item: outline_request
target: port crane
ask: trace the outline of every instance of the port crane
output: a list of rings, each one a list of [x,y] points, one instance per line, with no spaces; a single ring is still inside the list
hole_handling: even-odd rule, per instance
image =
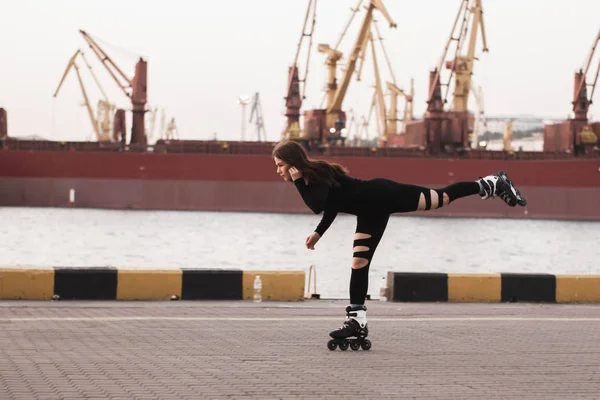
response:
[[[387,11],[381,0],[370,0],[364,18],[345,66],[339,85],[338,86],[336,77],[330,73],[327,85],[327,100],[325,109],[309,110],[305,112],[305,137],[322,142],[336,143],[341,139],[343,143],[342,131],[345,127],[345,122],[346,118],[345,113],[342,109],[342,105],[350,83],[351,78],[354,73],[359,56],[367,42],[374,13],[375,10],[379,11],[386,19],[392,28],[397,26]]]
[[[389,118],[388,121],[388,135],[393,135],[397,134],[402,135],[405,133],[405,123],[414,119],[413,103],[414,93],[414,79],[411,78],[410,83],[410,90],[408,94],[391,82],[386,82],[387,87],[391,94]],[[402,127],[398,132],[397,125],[397,104],[399,95],[403,97],[405,102],[402,121]]]
[[[136,144],[145,146],[147,143],[147,138],[145,130],[145,118],[147,99],[147,62],[141,56],[135,66],[135,72],[133,78],[129,78],[115,63],[90,35],[81,29],[80,33],[122,91],[131,100],[132,106],[132,126],[130,144]],[[116,132],[124,133],[125,125],[125,118],[124,110],[118,110],[115,114],[114,128]]]
[[[84,99],[84,104],[88,113],[97,141],[102,142],[111,142],[110,131],[110,123],[112,112],[115,107],[108,99],[107,95],[82,51],[79,48],[72,56],[69,61],[58,86],[53,95],[56,98],[66,78],[71,70],[75,70],[80,88]],[[95,116],[90,102],[87,90],[83,82],[82,76],[77,61],[78,56],[82,59],[91,73],[104,98],[98,101],[97,113]]]
[[[575,73],[575,85],[574,98],[572,102],[575,119],[587,120],[589,108],[593,102],[592,98],[594,93],[600,71],[600,58],[598,61],[595,74],[593,74],[593,83],[587,83],[587,77],[594,55],[597,46],[600,41],[600,30],[596,36],[589,54],[584,64],[585,66]],[[589,97],[587,94],[588,86],[591,86]]]
[[[179,139],[179,135],[175,119],[173,116],[165,126],[166,117],[163,109],[162,116],[162,124],[160,124],[164,127],[162,130],[162,138],[166,140],[170,140]]]
[[[316,22],[316,14],[317,0],[309,0],[307,8],[301,35],[298,43],[294,60],[288,71],[288,82],[286,94],[284,98],[286,107],[285,114],[287,120],[286,125],[282,133],[282,138],[295,139],[300,139],[302,130],[300,127],[300,111],[305,95],[306,82],[308,76],[313,34]],[[302,49],[303,41],[307,38],[308,42],[308,48],[303,80],[299,78],[298,60]]]
[[[411,78],[411,86],[410,93],[407,93],[398,87],[391,63],[385,47],[383,43],[383,38],[377,24],[375,17],[372,22],[372,26],[375,30],[375,32],[371,31],[369,35],[369,42],[371,46],[373,61],[373,67],[375,75],[375,84],[374,103],[376,106],[379,117],[377,120],[379,145],[386,146],[390,141],[394,141],[395,137],[404,133],[404,127],[406,122],[414,119],[413,107],[414,87],[414,80]],[[390,100],[389,109],[386,108],[380,71],[374,44],[375,40],[379,42],[391,77],[391,81],[386,81],[386,87],[390,94]],[[402,122],[402,128],[398,131],[397,123],[398,121],[398,99],[401,95],[405,101]],[[357,80],[360,80],[360,76],[365,59],[365,55],[367,46],[364,46],[360,56],[361,62],[358,68],[358,76]],[[376,33],[377,37],[373,36]]]
[[[264,121],[262,108],[260,100],[259,94],[257,91],[253,97],[249,122],[252,123],[255,118],[257,141],[266,141],[266,134],[264,126]]]
[[[595,145],[597,145],[600,135],[600,123],[590,123],[588,119],[588,114],[600,71],[600,58],[595,73],[592,73],[589,81],[593,82],[588,84],[588,76],[596,48],[600,40],[600,30],[594,40],[590,51],[583,67],[578,70],[574,76],[574,86],[573,99],[571,103],[574,114],[574,118],[559,123],[544,126],[544,151],[558,151],[562,152],[567,151],[580,155],[590,153]],[[588,88],[591,88],[588,96]]]
[[[335,48],[331,48],[328,44],[318,44],[318,51],[327,55],[328,77],[326,91],[326,104],[325,108],[304,111],[304,130],[299,127],[300,108],[304,97],[304,91],[300,96],[300,91],[297,64],[298,52],[293,65],[289,70],[288,85],[288,94],[286,98],[286,115],[288,119],[284,135],[290,138],[300,138],[306,141],[321,143],[343,141],[342,130],[345,130],[345,123],[346,117],[342,107],[343,101],[349,86],[350,81],[356,69],[357,60],[368,40],[368,35],[374,11],[378,10],[388,21],[391,27],[396,27],[396,23],[390,17],[381,0],[370,0],[366,10],[365,16],[347,62],[339,85],[336,77],[337,63],[344,55],[338,48],[341,38]],[[310,1],[305,19],[302,39],[306,36],[310,37],[309,46],[312,46],[312,35],[314,28],[314,19],[316,12],[316,1]],[[308,19],[312,9],[313,23],[309,33],[305,33]],[[300,48],[301,41],[297,47]]]
[[[488,52],[483,17],[482,0],[462,0],[449,37],[438,65],[430,74],[429,89],[427,100],[427,110],[425,114],[425,127],[424,134],[427,147],[434,152],[444,151],[447,146],[454,148],[466,148],[468,145],[471,120],[468,110],[468,104],[475,57],[475,52],[478,32],[481,31],[483,52]],[[450,85],[454,82],[452,105],[447,113],[443,108],[447,101]],[[441,73],[444,63],[450,74],[445,82],[441,81]],[[452,44],[456,44],[453,60],[445,61],[450,48]],[[467,36],[470,32],[465,54],[461,55]],[[446,88],[445,94],[442,93],[442,87]]]

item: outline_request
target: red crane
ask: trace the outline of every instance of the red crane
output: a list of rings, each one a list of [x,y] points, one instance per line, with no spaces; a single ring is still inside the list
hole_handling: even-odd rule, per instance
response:
[[[600,41],[600,30],[594,41],[590,52],[583,68],[581,68],[574,74],[574,91],[572,103],[574,115],[574,118],[558,123],[544,126],[544,151],[559,152],[571,152],[575,154],[580,155],[591,153],[594,147],[598,144],[600,136],[600,123],[589,123],[588,118],[588,113],[600,71],[600,59],[592,80],[592,84],[587,83],[587,77],[597,45]],[[592,87],[588,96],[588,87]]]
[[[130,144],[147,145],[147,139],[145,131],[145,116],[147,100],[147,61],[140,57],[139,61],[136,64],[134,77],[130,80],[98,44],[84,31],[80,30],[81,34],[117,84],[131,101],[132,105],[132,126]],[[124,112],[118,109],[114,119],[115,129],[124,130]]]

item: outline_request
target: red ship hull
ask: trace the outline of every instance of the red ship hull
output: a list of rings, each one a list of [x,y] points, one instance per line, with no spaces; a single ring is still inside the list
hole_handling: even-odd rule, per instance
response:
[[[0,206],[69,207],[69,191],[74,188],[75,196],[74,206],[80,208],[178,210],[302,213],[310,212],[301,199],[293,185],[282,181],[269,154],[210,154],[204,153],[174,154],[123,152],[70,151],[36,151],[0,150]],[[579,220],[600,220],[600,158],[578,159],[516,160],[466,159],[418,157],[381,157],[337,156],[324,158],[341,163],[349,168],[351,176],[364,179],[383,177],[403,182],[436,187],[442,187],[454,182],[473,179],[504,169],[528,199],[529,206],[510,208],[500,201],[482,201],[477,196],[459,201],[441,209],[413,215],[471,217],[498,217]]]

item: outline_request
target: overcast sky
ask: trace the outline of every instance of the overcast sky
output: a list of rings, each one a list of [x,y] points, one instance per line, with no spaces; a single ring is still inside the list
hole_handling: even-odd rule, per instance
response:
[[[216,133],[219,139],[239,139],[241,135],[241,108],[236,102],[238,95],[260,93],[268,140],[278,140],[285,124],[284,105],[288,66],[292,63],[300,36],[308,0],[200,0],[196,1],[122,0],[87,1],[75,0],[0,0],[2,19],[0,26],[0,106],[8,111],[9,135],[19,136],[36,134],[52,140],[87,140],[93,137],[90,120],[82,104],[83,99],[75,74],[69,75],[57,98],[52,97],[71,55],[79,48],[83,50],[112,101],[121,107],[130,107],[130,103],[87,46],[78,29],[83,29],[93,36],[121,68],[131,75],[138,57],[147,58],[149,75],[148,92],[149,108],[164,108],[168,117],[175,117],[181,138],[208,139]],[[565,117],[570,113],[573,88],[573,73],[583,66],[599,28],[600,0],[555,1],[551,0],[483,0],[484,20],[489,52],[482,54],[479,35],[473,81],[483,87],[486,114],[490,115],[525,114],[554,118]],[[375,14],[398,86],[408,89],[410,78],[415,80],[415,114],[421,115],[425,107],[429,71],[438,64],[461,0],[383,0],[388,11],[399,27],[391,30],[380,13]],[[325,56],[315,50],[318,43],[335,45],[358,0],[318,0],[317,18],[304,109],[320,108],[326,76]],[[357,117],[367,115],[373,92],[374,76],[369,55],[360,83],[353,79],[344,102],[344,109],[353,109]],[[340,47],[341,52],[348,54],[364,15],[363,10],[355,19]],[[94,108],[101,94],[84,64],[78,62]],[[383,80],[392,80],[382,54],[378,47],[379,65]],[[255,126],[247,125],[246,139],[255,139]],[[591,116],[600,119],[600,105],[591,106]],[[592,67],[594,73],[600,56],[599,48]],[[600,104],[600,87],[593,96]]]

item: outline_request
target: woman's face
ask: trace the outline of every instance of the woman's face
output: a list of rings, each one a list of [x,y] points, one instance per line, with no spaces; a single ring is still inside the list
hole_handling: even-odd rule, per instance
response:
[[[281,176],[285,181],[289,181],[291,180],[291,176],[289,172],[290,165],[286,163],[282,160],[276,157],[274,157],[274,161],[276,166],[277,166],[277,174]]]

